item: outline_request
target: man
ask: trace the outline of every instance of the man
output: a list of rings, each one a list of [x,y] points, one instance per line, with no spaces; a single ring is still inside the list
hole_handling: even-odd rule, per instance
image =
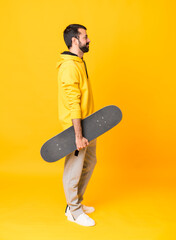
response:
[[[82,134],[81,120],[93,113],[93,99],[91,87],[85,62],[83,58],[84,53],[89,52],[89,45],[90,41],[86,32],[86,27],[78,24],[70,24],[64,31],[64,39],[69,51],[64,51],[61,55],[61,60],[57,63],[58,73],[58,92],[59,99],[58,103],[59,119],[63,130],[73,125],[75,132],[75,142],[79,153],[77,157],[74,152],[66,156],[65,161],[63,179],[63,183],[67,204],[65,215],[66,215],[68,220],[84,226],[91,226],[95,225],[94,220],[89,217],[86,213],[90,213],[94,211],[94,207],[88,207],[82,204],[83,196],[96,163],[96,139],[89,142]]]

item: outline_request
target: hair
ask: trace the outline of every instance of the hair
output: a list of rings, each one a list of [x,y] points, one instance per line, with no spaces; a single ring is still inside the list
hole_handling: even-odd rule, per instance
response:
[[[64,40],[69,50],[72,45],[72,37],[78,38],[80,33],[78,31],[79,28],[82,28],[86,30],[88,29],[84,26],[79,24],[69,24],[71,25],[67,26],[63,33],[64,36]]]

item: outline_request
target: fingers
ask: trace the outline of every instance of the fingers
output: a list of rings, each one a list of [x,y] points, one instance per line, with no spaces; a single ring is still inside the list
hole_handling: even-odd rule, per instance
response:
[[[86,139],[85,143],[87,147],[89,144],[88,140],[86,138],[85,141]]]
[[[82,138],[81,140],[76,142],[77,149],[79,152],[79,150],[84,148],[88,146],[89,144],[88,140],[86,138]]]

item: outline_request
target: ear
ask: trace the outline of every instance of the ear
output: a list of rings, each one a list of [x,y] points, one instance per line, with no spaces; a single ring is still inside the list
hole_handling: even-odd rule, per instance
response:
[[[72,37],[72,45],[75,44],[73,45],[78,45],[78,39],[74,37]]]

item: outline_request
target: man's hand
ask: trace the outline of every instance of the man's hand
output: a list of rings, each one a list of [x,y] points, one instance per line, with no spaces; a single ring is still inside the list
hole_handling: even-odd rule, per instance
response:
[[[75,135],[75,140],[76,146],[78,151],[83,148],[87,147],[89,144],[88,140],[82,136],[82,132],[81,119],[72,119],[73,127],[74,125]]]
[[[75,140],[76,142],[77,150],[79,150],[88,146],[89,144],[88,140],[86,138],[82,137],[77,137],[77,135]]]

